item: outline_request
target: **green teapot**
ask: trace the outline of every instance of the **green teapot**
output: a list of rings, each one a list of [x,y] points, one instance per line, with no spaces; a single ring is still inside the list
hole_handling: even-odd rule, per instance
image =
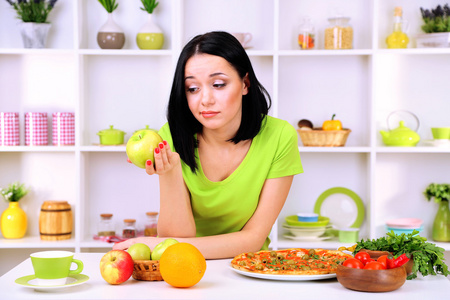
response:
[[[395,129],[389,131],[389,132],[381,130],[380,132],[382,136],[383,141],[386,146],[398,146],[411,147],[416,146],[420,139],[419,134],[415,131],[405,126],[405,122],[400,120],[399,127]]]

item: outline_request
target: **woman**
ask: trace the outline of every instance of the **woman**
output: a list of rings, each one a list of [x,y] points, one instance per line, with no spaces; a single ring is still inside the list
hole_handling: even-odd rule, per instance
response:
[[[158,131],[164,140],[155,151],[155,166],[148,160],[145,171],[150,175],[158,174],[160,185],[160,214],[158,224],[159,238],[140,237],[116,244],[113,249],[127,249],[132,243],[143,242],[152,247],[167,237],[175,237],[178,241],[191,243],[198,248],[207,259],[234,257],[240,253],[267,249],[270,242],[268,235],[286,200],[294,175],[303,172],[297,145],[297,132],[288,122],[267,116],[270,105],[270,97],[255,76],[250,60],[240,43],[230,34],[223,32],[211,32],[194,37],[183,49],[177,65],[168,106],[168,122]]]

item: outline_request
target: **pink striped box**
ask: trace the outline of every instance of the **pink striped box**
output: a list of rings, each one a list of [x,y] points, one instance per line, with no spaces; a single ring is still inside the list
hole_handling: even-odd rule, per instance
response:
[[[30,146],[39,146],[48,145],[48,130],[47,117],[47,113],[39,112],[26,112],[25,115],[25,145]]]
[[[19,113],[13,112],[0,112],[0,146],[16,146],[20,145],[20,139],[19,118]]]
[[[56,112],[52,114],[52,141],[53,145],[58,145],[56,146],[65,145],[75,145],[75,118],[74,113],[66,112]]]

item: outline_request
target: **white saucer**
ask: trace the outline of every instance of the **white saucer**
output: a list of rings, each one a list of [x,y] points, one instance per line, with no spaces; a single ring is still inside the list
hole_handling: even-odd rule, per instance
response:
[[[320,236],[316,237],[300,236],[295,236],[291,234],[287,233],[283,235],[285,238],[297,241],[311,242],[315,242],[327,240],[333,238],[333,235],[327,235],[327,234]]]
[[[88,276],[83,274],[79,274],[69,275],[67,279],[67,283],[63,285],[48,286],[44,286],[38,285],[37,286],[36,277],[33,273],[33,275],[29,275],[21,277],[15,280],[15,283],[20,285],[24,287],[32,288],[38,290],[49,290],[58,289],[75,286],[80,285],[88,281],[89,277]]]
[[[435,139],[433,140],[424,140],[423,142],[426,146],[441,147],[450,147],[450,139]]]

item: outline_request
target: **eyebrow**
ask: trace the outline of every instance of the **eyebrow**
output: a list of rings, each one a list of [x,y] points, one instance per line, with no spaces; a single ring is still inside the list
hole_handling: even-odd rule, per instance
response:
[[[215,72],[217,73],[213,73],[209,75],[210,78],[213,77],[220,75],[223,75],[228,76],[224,73],[220,72]],[[185,81],[189,79],[193,79],[196,77],[192,76],[187,76],[186,78],[185,76]]]

